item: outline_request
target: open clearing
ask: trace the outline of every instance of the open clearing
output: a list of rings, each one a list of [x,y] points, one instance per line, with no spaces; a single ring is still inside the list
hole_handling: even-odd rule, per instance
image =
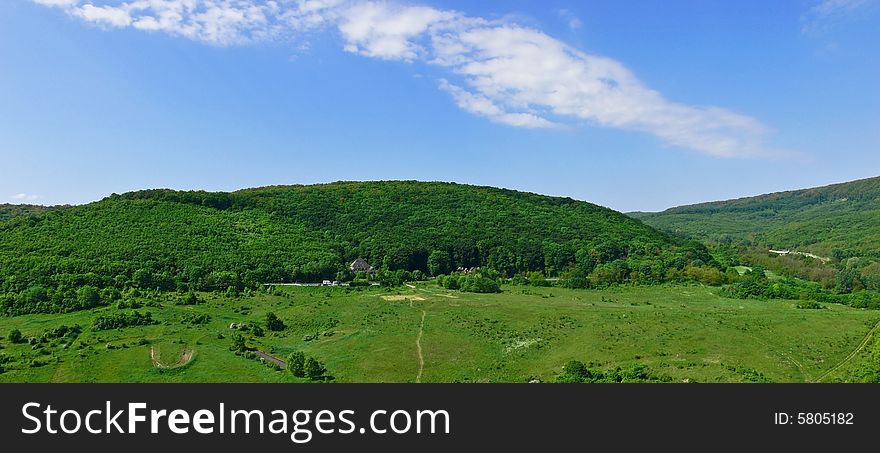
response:
[[[382,299],[389,301],[422,301],[426,300],[425,298],[417,295],[382,295]]]
[[[0,342],[0,355],[6,357],[0,382],[302,382],[306,380],[230,352],[233,323],[262,323],[270,310],[285,322],[286,330],[247,338],[247,346],[279,360],[296,350],[323,361],[336,382],[505,382],[552,381],[566,361],[574,359],[605,369],[638,363],[673,382],[742,382],[758,376],[778,382],[840,381],[867,353],[866,341],[880,321],[880,312],[833,305],[823,310],[795,309],[796,301],[732,300],[715,295],[718,289],[696,286],[621,287],[604,290],[582,290],[505,286],[502,294],[477,294],[448,291],[428,282],[408,288],[277,287],[275,293],[236,298],[205,294],[206,303],[187,307],[160,301],[162,307],[146,307],[159,324],[95,332],[90,327],[97,316],[120,311],[113,306],[72,313],[0,318],[0,336],[17,327],[27,337],[38,337],[55,326],[80,324],[84,329],[78,337],[52,340],[36,345]],[[184,324],[185,315],[204,314],[211,316],[205,324]]]
[[[175,363],[167,364],[162,362],[157,346],[150,346],[150,356],[154,367],[162,369],[171,369],[183,366],[187,364],[192,360],[193,354],[193,350],[190,348],[184,348]]]

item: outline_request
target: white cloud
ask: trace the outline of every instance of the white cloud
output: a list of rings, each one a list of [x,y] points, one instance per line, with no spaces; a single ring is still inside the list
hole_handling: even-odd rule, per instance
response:
[[[35,3],[48,6],[71,6],[75,4],[79,3],[80,0],[33,0]]]
[[[123,9],[105,6],[101,7],[97,7],[91,4],[87,4],[72,11],[73,13],[88,21],[120,27],[128,26],[132,23],[132,19],[128,12]]]
[[[166,33],[216,45],[228,45],[291,37],[323,27],[332,27],[341,35],[344,50],[370,58],[427,64],[444,72],[438,87],[449,94],[459,109],[513,127],[550,128],[579,123],[649,133],[667,144],[718,157],[749,157],[773,154],[763,143],[765,128],[757,119],[717,107],[689,105],[665,99],[661,94],[645,85],[620,62],[606,57],[584,53],[535,28],[515,24],[509,20],[491,20],[468,16],[456,11],[371,0],[130,0],[113,3],[90,1],[86,3],[52,1],[71,14],[92,23]],[[571,28],[579,26],[576,15],[561,9]],[[33,0],[45,4],[50,0]],[[845,0],[828,0],[839,4]]]
[[[441,79],[439,87],[442,90],[450,94],[458,107],[468,112],[485,117],[495,122],[513,126],[533,128],[542,128],[557,127],[557,125],[532,113],[526,112],[510,112],[506,111],[494,104],[492,100],[482,95],[469,92],[457,86],[451,84],[445,79]]]
[[[583,26],[582,22],[578,16],[571,11],[567,9],[558,9],[557,12],[558,17],[565,23],[570,30],[575,31],[579,30]]]
[[[857,12],[870,3],[873,0],[821,0],[816,4],[804,13],[801,17],[802,26],[801,31],[806,34],[817,32],[853,16]]]
[[[419,6],[399,6],[376,2],[363,2],[342,10],[339,29],[346,41],[345,50],[366,56],[387,59],[399,59],[410,61],[421,55],[424,51],[414,38],[425,33],[430,27],[439,23],[451,21],[457,17],[456,13]]]
[[[30,202],[35,201],[41,198],[41,196],[32,194],[19,193],[14,195],[9,196],[9,200],[10,199],[20,202]]]

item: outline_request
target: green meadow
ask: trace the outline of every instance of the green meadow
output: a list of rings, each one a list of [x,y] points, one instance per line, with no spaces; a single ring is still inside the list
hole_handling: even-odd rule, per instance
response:
[[[506,286],[501,294],[475,294],[443,289],[430,282],[410,288],[279,287],[272,293],[234,299],[206,294],[203,304],[181,306],[167,300],[138,310],[150,312],[158,324],[97,331],[92,328],[95,317],[132,310],[108,307],[65,314],[29,315],[0,319],[0,333],[19,328],[25,339],[41,337],[46,331],[62,326],[82,325],[81,334],[31,343],[0,342],[5,371],[0,377],[1,382],[310,382],[256,359],[230,352],[233,323],[261,324],[272,311],[286,324],[284,330],[257,336],[245,334],[247,346],[281,358],[296,350],[323,361],[334,382],[552,382],[567,361],[576,359],[601,370],[643,364],[652,375],[669,382],[808,382],[841,380],[859,360],[872,328],[880,322],[880,312],[832,304],[818,310],[797,309],[795,301],[732,300],[715,295],[717,288],[694,286],[621,287],[602,291]],[[210,319],[200,325],[186,321],[205,313]]]

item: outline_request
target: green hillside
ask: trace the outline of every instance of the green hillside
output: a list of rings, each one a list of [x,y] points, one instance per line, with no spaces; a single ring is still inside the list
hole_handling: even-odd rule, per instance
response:
[[[659,213],[632,213],[631,215],[659,229],[694,239],[721,242],[725,240],[744,241],[769,248],[790,249],[814,253],[821,256],[843,258],[855,256],[880,257],[880,177],[815,188],[783,192],[725,201],[713,202],[673,208]]]
[[[445,183],[407,182],[342,182],[324,185],[271,187],[224,193],[153,190],[113,195],[101,201],[0,223],[0,308],[7,314],[72,311],[105,304],[118,298],[118,292],[131,288],[168,290],[239,291],[268,282],[312,282],[343,277],[348,263],[361,256],[382,271],[446,273],[459,267],[487,266],[509,276],[526,271],[542,271],[551,276],[576,267],[585,274],[595,271],[609,281],[663,280],[669,270],[712,261],[703,245],[676,240],[620,213],[585,202],[500,189]]]
[[[0,204],[0,222],[19,217],[26,217],[41,214],[59,208],[54,206],[27,205],[25,204]]]

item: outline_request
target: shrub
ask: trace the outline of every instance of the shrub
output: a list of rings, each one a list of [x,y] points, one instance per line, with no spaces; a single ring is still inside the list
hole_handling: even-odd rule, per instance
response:
[[[823,308],[821,304],[815,301],[811,300],[802,300],[804,301],[800,301],[796,304],[796,308],[801,309],[821,309]]]
[[[230,350],[236,352],[243,352],[247,351],[247,348],[244,336],[237,332],[232,335],[232,345],[230,346]]]
[[[207,314],[199,313],[185,313],[181,318],[181,322],[185,324],[189,324],[198,325],[206,324],[211,321],[211,316]]]
[[[198,297],[198,295],[193,292],[189,292],[178,300],[176,304],[179,305],[194,305],[204,303],[202,299]]]
[[[266,326],[268,330],[273,331],[280,331],[284,330],[286,326],[281,319],[276,316],[273,312],[268,312],[266,315]]]
[[[312,380],[318,380],[324,377],[325,372],[326,374],[326,369],[323,363],[312,357],[309,357],[305,363],[305,373],[308,378]]]
[[[306,356],[301,352],[297,351],[291,353],[287,358],[288,371],[292,373],[295,376],[300,377],[304,377],[306,373]]]
[[[9,334],[7,338],[10,342],[14,344],[23,343],[24,339],[23,335],[20,330],[16,329],[13,329]]]

